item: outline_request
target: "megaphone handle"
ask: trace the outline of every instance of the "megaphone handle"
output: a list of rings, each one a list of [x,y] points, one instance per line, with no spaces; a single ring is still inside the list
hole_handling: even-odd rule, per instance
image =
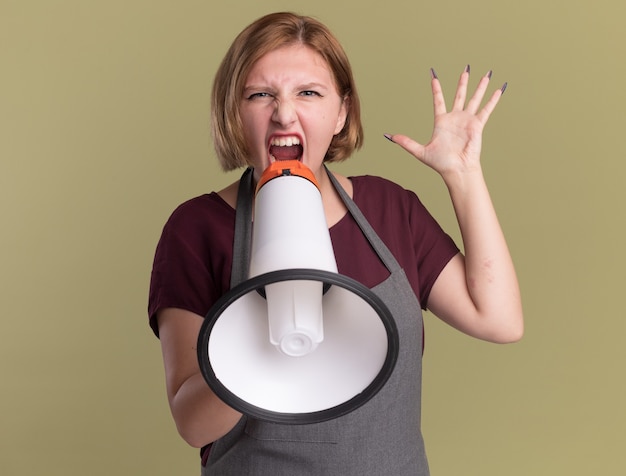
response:
[[[230,288],[231,289],[248,278],[250,259],[252,235],[252,198],[254,193],[253,168],[249,167],[242,175],[239,184],[236,207],[235,228],[233,250],[233,260],[231,270]]]

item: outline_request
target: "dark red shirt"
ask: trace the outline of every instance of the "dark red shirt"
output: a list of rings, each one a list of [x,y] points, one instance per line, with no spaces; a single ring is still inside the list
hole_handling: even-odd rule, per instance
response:
[[[152,328],[158,336],[156,317],[157,310],[169,307],[181,308],[205,316],[214,302],[229,289],[234,235],[235,211],[214,192],[190,200],[177,207],[166,224],[156,250],[150,286],[148,311]],[[429,293],[440,272],[459,249],[431,216],[415,194],[386,179],[370,176],[350,177],[353,185],[353,199],[376,232],[398,260],[423,308],[427,307]],[[390,274],[376,255],[351,215],[347,213],[330,231],[339,273],[349,276],[370,288],[385,280]]]

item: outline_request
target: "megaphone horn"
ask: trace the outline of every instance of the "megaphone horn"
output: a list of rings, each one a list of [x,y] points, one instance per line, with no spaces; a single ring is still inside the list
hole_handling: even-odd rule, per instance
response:
[[[222,296],[208,312],[198,337],[198,359],[203,376],[216,395],[233,408],[245,414],[267,421],[294,424],[316,423],[338,417],[356,409],[372,398],[384,385],[393,371],[398,353],[398,332],[390,312],[380,298],[362,284],[338,272],[318,186],[312,172],[299,161],[274,162],[263,173],[256,190],[249,278]]]

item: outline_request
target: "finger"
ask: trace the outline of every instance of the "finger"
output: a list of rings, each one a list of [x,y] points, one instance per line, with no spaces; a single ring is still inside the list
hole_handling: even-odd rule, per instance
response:
[[[483,124],[486,123],[499,101],[507,87],[507,82],[502,87],[494,92],[490,98],[479,112],[477,115],[477,117]]]
[[[464,109],[467,93],[467,88],[469,80],[470,70],[470,65],[468,64],[461,75],[458,82],[457,87],[456,93],[454,101],[452,110],[457,111],[461,111]]]
[[[433,107],[435,116],[440,115],[446,113],[446,106],[441,85],[435,70],[431,67],[431,86],[433,98]]]
[[[419,143],[407,136],[399,134],[384,134],[385,137],[390,141],[397,144],[412,155],[420,160],[422,160],[424,156],[424,151],[425,147]]]
[[[472,114],[476,114],[484,97],[486,91],[492,75],[492,71],[490,71],[485,75],[483,76],[479,82],[476,90],[471,98],[468,102],[467,106],[466,111]]]

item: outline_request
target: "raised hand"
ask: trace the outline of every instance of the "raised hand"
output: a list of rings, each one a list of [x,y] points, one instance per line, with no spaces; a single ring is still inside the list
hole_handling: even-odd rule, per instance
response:
[[[467,92],[470,73],[469,64],[460,76],[452,108],[449,112],[446,105],[441,85],[435,71],[431,68],[431,82],[434,110],[434,126],[432,136],[429,142],[423,145],[405,135],[399,134],[384,134],[388,139],[402,147],[421,161],[445,177],[451,173],[467,172],[480,169],[480,157],[482,142],[482,135],[484,127],[506,88],[506,83],[494,92],[486,103],[481,107],[492,74],[491,70],[481,78],[474,93],[467,102]]]

